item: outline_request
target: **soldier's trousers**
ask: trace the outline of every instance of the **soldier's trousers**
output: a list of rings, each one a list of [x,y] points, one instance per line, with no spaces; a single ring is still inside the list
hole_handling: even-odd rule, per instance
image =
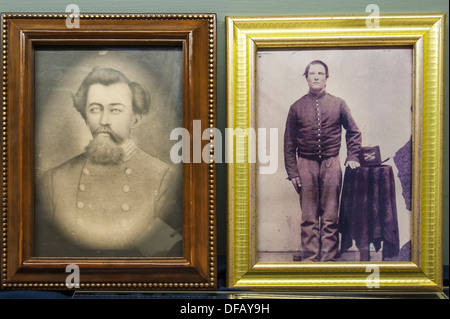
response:
[[[300,204],[302,213],[301,224],[301,239],[302,261],[335,261],[338,251],[339,238],[338,229],[338,220],[339,202],[342,180],[342,172],[339,157],[337,156],[318,161],[312,160],[299,157],[297,163],[301,183],[300,196]]]

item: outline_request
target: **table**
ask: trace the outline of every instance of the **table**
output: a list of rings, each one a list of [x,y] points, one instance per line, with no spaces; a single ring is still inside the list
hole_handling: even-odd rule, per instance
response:
[[[394,173],[391,166],[387,165],[379,165],[381,166],[361,167],[354,169],[346,168],[344,178],[339,216],[339,230],[342,236],[340,252],[341,254],[348,250],[352,245],[354,240],[359,251],[361,261],[370,261],[370,255],[369,249],[372,242],[377,252],[382,248],[382,258],[391,258],[398,255],[399,251],[399,233],[396,202]]]

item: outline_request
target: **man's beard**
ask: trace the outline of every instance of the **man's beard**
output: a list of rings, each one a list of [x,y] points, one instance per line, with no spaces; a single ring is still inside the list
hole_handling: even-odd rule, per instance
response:
[[[108,128],[98,128],[93,134],[94,138],[86,147],[86,151],[90,160],[95,164],[108,165],[117,165],[122,162],[123,156],[124,158],[123,150],[120,146],[117,135]],[[109,133],[107,134],[99,134],[101,133]]]

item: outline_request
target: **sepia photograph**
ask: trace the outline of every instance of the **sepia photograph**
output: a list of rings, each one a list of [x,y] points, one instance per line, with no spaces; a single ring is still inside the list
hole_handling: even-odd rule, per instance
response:
[[[257,253],[259,262],[312,262],[411,261],[411,152],[413,85],[413,51],[411,47],[381,47],[377,48],[360,48],[262,49],[257,51],[256,64],[256,127],[278,128],[278,170],[273,174],[257,174],[256,179]]]
[[[86,47],[66,48],[51,46],[40,46],[35,49],[35,190],[35,256],[42,257],[183,257],[182,164],[173,164],[169,157],[170,148],[169,138],[171,130],[183,125],[182,77],[183,60],[181,47]]]

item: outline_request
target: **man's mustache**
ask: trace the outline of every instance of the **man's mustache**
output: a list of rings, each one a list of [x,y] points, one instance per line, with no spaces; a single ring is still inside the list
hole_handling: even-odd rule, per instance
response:
[[[121,137],[113,130],[108,126],[106,126],[100,125],[92,134],[94,138],[98,135],[104,133],[105,133],[109,134],[113,140],[114,141],[117,143],[121,143],[123,140],[123,138]]]

